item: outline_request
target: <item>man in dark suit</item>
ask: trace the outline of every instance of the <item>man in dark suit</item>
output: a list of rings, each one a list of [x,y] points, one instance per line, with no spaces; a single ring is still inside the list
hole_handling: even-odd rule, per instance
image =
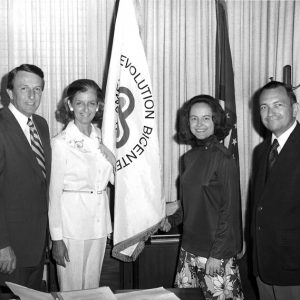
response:
[[[252,195],[253,204],[252,227],[254,272],[257,280],[261,300],[292,300],[300,299],[300,126],[296,120],[298,105],[295,94],[291,88],[283,83],[275,81],[271,81],[260,90],[259,99],[260,114],[262,122],[271,134],[265,141],[258,146],[254,153],[253,162],[253,185]]]
[[[47,235],[48,186],[50,173],[50,166],[51,154],[49,132],[47,122],[35,113],[40,104],[44,83],[44,75],[42,70],[35,65],[23,64],[8,73],[7,91],[10,98],[10,105],[0,110],[0,286],[6,281],[10,281],[36,289],[41,289]],[[30,125],[34,128],[32,133]]]

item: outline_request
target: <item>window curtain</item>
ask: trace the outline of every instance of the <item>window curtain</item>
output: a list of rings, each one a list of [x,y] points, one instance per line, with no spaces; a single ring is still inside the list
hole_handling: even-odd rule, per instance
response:
[[[104,88],[109,60],[109,52],[117,0],[0,0],[0,53],[1,97],[4,104],[7,100],[5,92],[7,71],[23,63],[32,63],[41,67],[45,73],[46,85],[41,105],[38,111],[49,122],[51,137],[58,133],[62,126],[55,120],[55,110],[68,84],[79,78],[91,78]],[[153,92],[158,102],[158,125],[164,187],[167,202],[178,200],[179,157],[189,149],[185,146],[177,144],[174,139],[177,112],[184,102],[197,94],[214,94],[216,21],[215,2],[210,0],[140,0],[140,8],[138,16],[141,27],[141,34],[145,49],[153,85]],[[300,84],[300,35],[296,33],[300,25],[300,2],[295,0],[269,1],[247,1],[227,0],[229,35],[234,69],[240,164],[242,203],[243,216],[246,210],[252,152],[254,147],[263,139],[254,127],[251,100],[254,93],[271,78],[282,81],[283,65],[292,65],[293,85]],[[296,89],[296,94],[300,100],[300,89]]]
[[[298,30],[300,23],[298,16],[300,12],[300,1],[262,1],[226,1],[228,10],[228,14],[229,36],[235,76],[235,89],[239,145],[240,165],[240,173],[242,200],[243,221],[245,225],[245,215],[247,207],[249,181],[249,177],[251,173],[251,166],[252,152],[256,145],[262,141],[262,138],[258,131],[257,116],[258,111],[253,111],[252,106],[252,98],[254,94],[258,89],[269,81],[271,77],[275,80],[283,81],[283,67],[286,65],[292,65],[292,83],[294,87],[300,83],[300,58],[298,54],[300,49],[300,39]],[[300,88],[294,91],[300,102]]]

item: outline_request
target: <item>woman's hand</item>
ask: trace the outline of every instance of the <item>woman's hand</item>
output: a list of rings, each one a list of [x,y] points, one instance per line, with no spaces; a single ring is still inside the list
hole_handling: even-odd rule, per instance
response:
[[[167,217],[166,217],[161,221],[160,226],[160,230],[165,231],[163,232],[167,232],[170,231],[171,227],[171,224],[169,222]]]
[[[206,274],[212,276],[216,275],[215,274],[220,272],[220,268],[221,266],[222,260],[217,259],[212,257],[209,257],[206,263],[206,267],[205,265],[206,270]]]
[[[67,248],[63,240],[56,240],[58,241],[53,241],[52,252],[53,257],[57,264],[62,266],[66,268],[65,259],[68,263],[70,261]]]

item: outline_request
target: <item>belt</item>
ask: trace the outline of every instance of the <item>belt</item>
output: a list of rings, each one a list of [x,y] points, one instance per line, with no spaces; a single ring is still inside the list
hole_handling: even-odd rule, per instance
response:
[[[103,192],[103,190],[98,191],[92,190],[69,190],[63,189],[63,192],[78,193],[82,193],[95,194],[93,193],[98,194],[102,194]]]

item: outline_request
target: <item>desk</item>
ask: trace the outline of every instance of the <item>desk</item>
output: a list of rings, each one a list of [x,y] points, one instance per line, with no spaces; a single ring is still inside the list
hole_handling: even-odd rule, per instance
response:
[[[205,300],[204,296],[200,288],[188,288],[184,289],[176,288],[169,288],[171,289],[166,289],[172,292],[178,297],[182,300]],[[0,300],[3,300],[20,299],[12,294],[6,293],[8,294],[0,294]],[[133,290],[117,290],[116,292],[115,290],[115,294],[124,292],[135,291]]]
[[[4,293],[6,294],[0,293],[0,300],[11,300],[20,299],[20,298],[16,296],[11,293]]]
[[[182,300],[205,300],[205,298],[200,288],[168,288],[167,290],[174,293],[176,296]],[[124,292],[136,291],[134,289],[132,290],[118,290],[114,292],[116,294]]]

